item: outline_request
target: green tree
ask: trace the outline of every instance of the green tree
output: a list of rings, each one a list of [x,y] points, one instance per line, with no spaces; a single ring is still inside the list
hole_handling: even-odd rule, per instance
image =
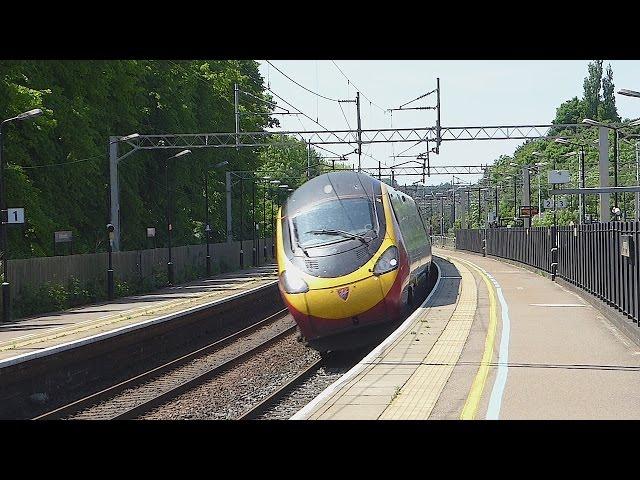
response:
[[[602,80],[603,101],[600,108],[599,116],[600,120],[607,120],[613,122],[620,122],[621,118],[618,114],[615,101],[615,87],[613,79],[613,71],[610,64],[607,67],[606,73]]]
[[[584,113],[587,118],[598,119],[599,107],[602,101],[602,97],[600,96],[602,73],[603,69],[602,68],[603,60],[596,60],[588,64],[588,76],[584,78],[583,87]]]

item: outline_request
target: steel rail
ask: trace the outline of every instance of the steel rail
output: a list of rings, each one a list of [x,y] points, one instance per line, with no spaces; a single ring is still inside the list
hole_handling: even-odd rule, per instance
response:
[[[114,385],[53,410],[33,418],[33,420],[41,420],[58,419],[78,412],[108,398],[112,398],[121,393],[125,390],[139,385],[154,378],[183,366],[193,359],[211,353],[228,345],[235,340],[271,323],[276,321],[286,315],[287,309],[283,309],[247,327],[182,356]]]
[[[221,374],[257,354],[260,353],[269,346],[295,331],[298,326],[294,325],[273,336],[256,346],[236,356],[220,365],[209,369],[156,396],[110,418],[110,420],[117,420],[134,419],[165,403],[194,388],[217,375]]]
[[[251,420],[256,419],[274,406],[287,395],[315,373],[317,372],[320,367],[324,365],[325,361],[321,358],[309,366],[303,371],[265,398],[247,410],[235,419],[240,420]]]

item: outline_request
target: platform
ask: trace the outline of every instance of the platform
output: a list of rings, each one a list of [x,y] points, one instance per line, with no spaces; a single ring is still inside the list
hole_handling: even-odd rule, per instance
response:
[[[277,271],[274,263],[264,266],[230,273],[222,274],[176,286],[169,287],[146,294],[120,298],[115,301],[89,305],[67,310],[0,324],[0,367],[51,349],[59,345],[75,342],[87,343],[102,334],[129,329],[191,309],[202,308],[275,282]]]
[[[636,393],[640,387],[640,348],[604,318],[602,314],[579,296],[556,283],[529,270],[493,259],[458,251],[434,248],[435,261],[440,270],[440,278],[427,300],[393,333],[358,364],[292,418],[294,419],[640,419],[640,398]]]

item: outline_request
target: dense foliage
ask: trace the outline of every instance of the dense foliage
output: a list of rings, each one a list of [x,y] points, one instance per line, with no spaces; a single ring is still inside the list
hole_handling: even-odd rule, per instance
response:
[[[481,212],[480,223],[478,216],[478,194],[472,192],[469,212],[470,226],[485,225],[487,212],[495,210],[495,185],[498,185],[499,215],[510,224],[514,225],[514,175],[517,192],[517,205],[521,206],[522,167],[526,165],[534,167],[536,163],[546,163],[539,166],[540,177],[534,172],[530,177],[531,205],[538,206],[539,190],[542,203],[548,197],[547,172],[550,168],[569,170],[571,174],[571,188],[579,187],[579,147],[575,145],[564,145],[551,140],[540,139],[526,142],[515,150],[513,154],[500,156],[476,186],[492,186],[489,190],[481,194]],[[557,109],[553,124],[580,124],[584,118],[588,118],[607,124],[619,124],[622,120],[618,114],[615,103],[615,88],[610,64],[603,73],[603,61],[593,61],[588,66],[588,74],[584,81],[582,98],[575,97],[562,103]],[[552,133],[564,136],[572,142],[585,145],[585,178],[587,187],[599,187],[599,164],[597,142],[598,128],[582,128],[577,131],[558,129]],[[618,185],[636,185],[636,139],[632,137],[625,138],[625,134],[640,134],[640,129],[629,128],[620,133],[618,173]],[[579,221],[578,195],[565,197],[569,204],[568,208],[556,211],[558,224],[563,225]],[[618,203],[624,218],[634,218],[634,194],[619,194]],[[586,195],[586,213],[598,217],[598,195]],[[610,185],[613,185],[614,167],[614,130],[609,133],[610,154]],[[533,225],[553,225],[553,216],[550,211],[534,217]],[[435,216],[433,221],[436,226],[440,218]],[[537,184],[540,179],[540,190]]]
[[[24,227],[11,227],[9,234],[9,257],[52,255],[53,251],[53,231],[72,230],[75,238],[74,253],[104,251],[106,247],[105,225],[108,220],[108,139],[110,135],[173,133],[234,132],[234,82],[245,92],[241,99],[241,130],[258,131],[278,123],[269,114],[271,97],[267,94],[256,61],[149,61],[141,60],[107,61],[6,61],[0,61],[0,117],[7,118],[40,106],[46,113],[34,121],[16,122],[5,126],[4,158],[7,164],[8,206],[25,208],[26,220]],[[163,246],[166,240],[165,215],[168,197],[172,199],[173,244],[199,243],[203,240],[205,215],[204,178],[206,168],[227,159],[229,170],[255,170],[266,158],[255,149],[193,149],[193,155],[169,162],[169,186],[165,183],[164,160],[176,151],[138,151],[120,163],[122,249],[146,247],[146,227],[157,227],[157,246]],[[209,168],[210,212],[214,242],[225,237],[224,171]]]

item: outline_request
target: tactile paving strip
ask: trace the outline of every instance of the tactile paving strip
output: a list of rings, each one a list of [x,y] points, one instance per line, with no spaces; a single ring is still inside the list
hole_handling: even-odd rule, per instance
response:
[[[461,354],[471,328],[477,307],[477,289],[472,273],[460,263],[453,261],[461,274],[460,296],[455,309],[446,327],[422,363],[394,397],[394,398],[378,419],[427,419],[433,409]]]

